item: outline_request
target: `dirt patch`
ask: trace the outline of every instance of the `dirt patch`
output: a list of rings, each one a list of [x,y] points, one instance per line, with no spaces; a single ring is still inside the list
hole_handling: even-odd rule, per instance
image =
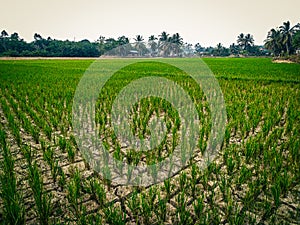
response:
[[[292,56],[281,57],[277,57],[273,58],[273,62],[278,63],[300,63],[300,55],[290,55]]]
[[[273,60],[273,63],[289,63],[287,64],[296,63],[290,60]]]

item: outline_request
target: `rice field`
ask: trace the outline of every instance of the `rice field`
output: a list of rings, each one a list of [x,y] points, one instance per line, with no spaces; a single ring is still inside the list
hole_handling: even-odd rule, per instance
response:
[[[226,124],[223,138],[216,156],[203,170],[198,165],[205,154],[210,139],[213,115],[207,95],[187,73],[173,66],[168,65],[169,62],[191,63],[202,60],[197,58],[191,59],[168,59],[163,63],[147,60],[136,62],[132,59],[103,59],[98,62],[113,66],[126,60],[132,63],[116,72],[100,91],[95,102],[95,123],[97,127],[97,136],[111,157],[130,166],[122,168],[122,164],[114,164],[114,168],[132,184],[134,174],[131,168],[138,165],[156,165],[174,153],[176,146],[180,145],[180,137],[187,136],[193,142],[183,145],[195,149],[192,154],[182,154],[182,170],[171,173],[169,179],[161,179],[157,166],[152,166],[148,176],[154,181],[148,185],[128,185],[115,182],[110,170],[104,170],[105,176],[94,169],[93,165],[80,149],[81,144],[74,133],[73,102],[78,84],[93,60],[0,60],[0,223],[7,224],[300,224],[300,64],[275,64],[268,58],[206,58],[202,61],[207,65],[215,76],[222,92],[226,108]],[[127,125],[136,138],[147,141],[151,151],[137,151],[131,146],[120,142],[113,129],[112,118],[116,117],[122,125],[122,119],[112,113],[114,101],[125,86],[143,77],[159,77],[171,80],[189,95],[197,111],[199,122],[197,138],[191,137],[188,131],[183,129],[180,114],[169,101],[156,97],[145,97],[136,102],[128,112],[129,118]],[[154,142],[159,144],[151,144],[151,125],[154,117],[164,122],[166,135],[157,136]],[[176,100],[176,90],[170,88],[169,92]]]

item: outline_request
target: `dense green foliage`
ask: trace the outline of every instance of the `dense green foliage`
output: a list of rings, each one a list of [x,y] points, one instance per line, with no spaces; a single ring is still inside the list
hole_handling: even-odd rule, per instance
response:
[[[78,42],[66,40],[66,41],[57,40],[50,38],[50,37],[46,39],[37,34],[33,37],[36,39],[32,42],[28,43],[19,37],[18,33],[14,33],[9,36],[6,31],[2,31],[0,38],[0,56],[11,56],[15,57],[19,56],[34,57],[32,56],[53,57],[98,57],[100,54],[97,43],[92,43],[87,40],[83,40]]]
[[[199,157],[193,157],[186,169],[161,183],[146,188],[117,186],[93,172],[83,159],[77,147],[72,130],[72,103],[77,84],[92,60],[0,60],[0,153],[1,157],[0,186],[0,223],[15,224],[27,223],[56,224],[60,223],[83,224],[124,224],[128,223],[151,224],[162,224],[166,223],[179,224],[273,224],[298,223],[300,216],[299,194],[300,182],[300,103],[299,99],[300,81],[300,64],[274,64],[271,59],[243,58],[232,59],[226,58],[206,58],[204,60],[216,76],[224,95],[227,113],[227,124],[222,149],[216,159],[204,170],[199,170],[196,163]],[[125,68],[115,75],[115,80],[108,84],[99,97],[97,112],[100,129],[113,156],[123,158],[130,163],[138,163],[137,157],[145,157],[150,163],[154,160],[152,154],[142,156],[123,148],[119,149],[114,136],[108,128],[107,109],[115,94],[127,83],[139,76],[152,74],[172,79],[182,86],[194,99],[202,116],[203,135],[198,147],[203,151],[209,132],[209,111],[206,107],[203,93],[195,88],[186,75],[175,69],[148,62],[141,62]],[[148,135],[144,123],[147,113],[157,106],[160,110],[157,114],[168,115],[167,121],[171,125],[170,132],[176,132],[176,114],[169,105],[162,101],[152,105],[146,100],[139,105],[139,113],[133,114],[133,131],[142,135]],[[161,150],[155,149],[156,159],[167,154],[170,147],[176,143],[176,134],[164,143]],[[103,59],[103,63],[114,63],[114,60]],[[199,59],[171,59],[175,60],[201,60]],[[14,199],[13,203],[9,202],[9,198]]]
[[[298,48],[299,50],[300,46],[299,42],[300,28],[300,23],[297,24],[293,26],[292,27],[289,21],[283,23],[283,25],[276,29],[272,28],[268,33],[267,39],[265,41],[265,47],[270,50],[271,50],[274,56],[281,56],[286,55],[288,56],[295,53]]]

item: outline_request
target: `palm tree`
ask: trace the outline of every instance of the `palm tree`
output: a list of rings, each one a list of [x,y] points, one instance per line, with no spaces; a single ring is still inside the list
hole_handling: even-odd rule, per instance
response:
[[[238,36],[237,43],[242,47],[246,46],[245,45],[245,38],[243,33],[242,33]]]
[[[105,39],[107,39],[103,36],[101,36],[97,39],[96,43],[97,41],[98,47],[97,45],[100,55],[103,55],[105,52]]]
[[[37,33],[35,33],[34,36],[34,40],[37,41],[43,39],[41,35]]]
[[[246,50],[250,47],[249,46],[253,45],[254,41],[253,36],[249,34],[245,35],[242,32],[238,37],[237,43],[245,50]]]
[[[173,36],[169,38],[169,42],[172,43],[171,46],[172,50],[174,50],[175,54],[178,55],[182,49],[183,42],[183,38],[181,37],[179,33],[176,33],[172,35]]]
[[[254,42],[254,40],[253,35],[249,34],[248,33],[245,37],[246,50],[247,49],[248,51],[250,47],[253,46]]]
[[[282,36],[280,31],[276,29],[271,29],[268,33],[267,39],[263,42],[265,42],[265,46],[268,50],[272,51],[275,56],[280,54],[281,53],[283,49],[282,42]]]
[[[159,38],[160,36],[159,41],[163,41],[164,42],[168,41],[169,34],[167,34],[164,30],[159,36]]]
[[[7,51],[7,47],[6,46],[8,34],[4,29],[1,33],[0,37],[1,43],[1,44],[3,51]]]
[[[292,49],[292,36],[294,35],[296,28],[300,28],[300,24],[299,23],[292,27],[290,26],[290,22],[288,21],[286,22],[284,22],[282,26],[279,27],[282,37],[282,43],[285,47],[285,52],[286,50],[287,55],[289,55]]]
[[[47,42],[47,40],[43,38],[40,34],[36,33],[34,35],[34,46],[35,46],[37,50],[41,50],[46,48]]]
[[[125,45],[129,43],[129,39],[123,35],[124,36],[118,37],[117,42],[118,40],[119,45]]]
[[[126,56],[130,50],[130,48],[129,39],[123,35],[123,36],[118,37],[117,41],[119,45],[117,48],[118,48],[118,51],[117,51],[120,55],[121,56]]]
[[[171,53],[171,43],[172,37],[168,36],[170,35],[168,34],[164,31],[159,35],[159,38],[158,47],[161,52],[159,53],[164,56],[169,56]]]
[[[171,42],[178,45],[182,45],[183,43],[183,38],[179,35],[181,34],[177,33],[175,35],[174,33],[170,39]]]
[[[1,38],[3,38],[8,37],[8,33],[4,30],[2,30],[1,34]]]
[[[221,56],[223,48],[222,44],[220,43],[218,43],[216,48],[216,52],[218,56]]]
[[[151,35],[148,39],[148,41],[154,41],[158,39],[154,36],[156,35]]]
[[[239,46],[237,45],[234,44],[236,43],[232,43],[229,48],[230,49],[230,53],[234,55],[237,55],[239,52]]]
[[[145,40],[144,39],[142,35],[136,35],[136,38],[133,39],[137,42],[141,42]]]
[[[253,35],[249,34],[244,35],[242,32],[238,37],[237,42],[241,47],[244,51],[249,51],[250,47],[253,46],[254,42]]]
[[[157,49],[158,45],[156,41],[158,39],[153,35],[151,35],[148,40],[149,43],[148,43],[151,50],[151,55],[152,57],[155,53]]]
[[[16,33],[11,34],[10,39],[15,41],[19,41],[20,39],[19,34],[15,32]]]
[[[148,51],[147,50],[147,49],[143,41],[144,41],[144,39],[142,35],[136,35],[135,39],[134,37],[135,43],[134,45],[135,47],[139,53],[139,56],[141,56]]]
[[[97,43],[102,44],[106,43],[105,42],[105,39],[107,39],[103,36],[101,36],[97,39]]]
[[[159,35],[159,39],[158,46],[160,51],[163,56],[169,56],[174,54],[177,55],[184,49],[182,49],[183,43],[183,39],[180,35],[179,33],[176,33],[171,36],[169,36],[169,34],[164,31]]]

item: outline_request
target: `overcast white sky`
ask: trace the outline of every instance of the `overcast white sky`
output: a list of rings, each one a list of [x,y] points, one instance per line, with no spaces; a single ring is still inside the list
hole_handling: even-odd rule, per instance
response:
[[[300,22],[300,0],[194,0],[83,0],[0,0],[1,7],[0,20],[0,30],[4,29],[9,33],[16,32],[27,41],[33,40],[34,33],[38,33],[46,38],[50,36],[56,39],[82,40],[86,38],[93,42],[101,35],[116,38],[124,34],[132,39],[137,34],[142,34],[146,40],[152,34],[159,35],[163,30],[172,33],[179,32],[186,41],[194,44],[198,42],[203,46],[215,46],[220,42],[226,46],[236,41],[237,37],[241,32],[254,34],[255,44],[262,44],[268,32],[271,28],[279,26],[285,21],[289,20],[293,24]]]

